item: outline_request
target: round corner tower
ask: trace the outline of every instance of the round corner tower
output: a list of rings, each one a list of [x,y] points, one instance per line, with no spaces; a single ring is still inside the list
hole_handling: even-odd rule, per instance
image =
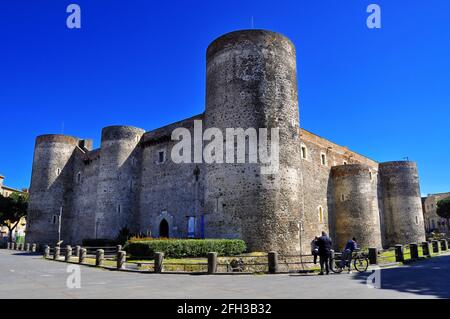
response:
[[[378,196],[377,191],[378,187],[377,176],[377,172],[372,168],[366,165],[359,164],[336,166],[332,168],[331,172],[333,187],[334,219],[334,224],[336,239],[336,248],[340,249],[344,248],[347,241],[356,236],[359,247],[366,248],[373,247],[382,248],[382,242],[380,224],[380,217],[378,205]]]
[[[416,163],[408,161],[398,161],[396,162],[388,162],[379,164],[380,180],[380,184],[382,192],[383,211],[385,232],[384,237],[384,246],[392,246],[396,244],[404,244],[421,242],[425,240],[425,232],[421,196],[419,182],[419,177]]]
[[[79,139],[70,136],[62,135],[40,135],[36,139],[33,162],[28,213],[27,241],[42,244],[54,244],[58,241],[59,221],[59,214],[63,216],[71,211],[67,205],[65,193],[70,189],[72,174],[71,159],[74,151],[79,143]]]
[[[267,174],[259,156],[257,163],[250,163],[248,156],[249,146],[246,142],[246,163],[205,164],[205,210],[209,213],[206,217],[206,230],[213,229],[213,235],[231,238],[240,238],[246,241],[249,249],[255,251],[263,251],[276,250],[282,252],[299,252],[300,195],[298,131],[299,127],[299,118],[296,61],[296,51],[292,41],[280,34],[263,30],[244,30],[225,34],[211,43],[207,50],[207,78],[205,124],[206,128],[219,128],[224,134],[227,128],[255,129],[261,142],[260,129],[266,129],[271,141],[275,140],[272,135],[272,129],[279,129],[279,167],[271,174]]]
[[[136,208],[134,204],[137,197],[137,183],[139,167],[139,150],[137,147],[145,131],[139,128],[127,126],[109,126],[102,130],[99,173],[98,177],[96,221],[95,232],[96,238],[112,239],[115,238],[123,227],[127,227],[131,230]]]

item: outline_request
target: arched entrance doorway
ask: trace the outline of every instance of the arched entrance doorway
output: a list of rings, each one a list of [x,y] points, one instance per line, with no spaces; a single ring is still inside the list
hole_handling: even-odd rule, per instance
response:
[[[169,238],[169,225],[166,219],[163,219],[160,224],[159,231],[159,237],[162,238]]]

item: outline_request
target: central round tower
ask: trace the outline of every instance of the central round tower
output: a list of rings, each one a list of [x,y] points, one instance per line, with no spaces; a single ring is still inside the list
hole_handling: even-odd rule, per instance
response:
[[[358,245],[363,248],[375,247],[382,248],[382,244],[380,220],[380,214],[378,206],[378,190],[377,172],[372,168],[366,165],[359,164],[336,166],[332,168],[331,173],[333,184],[333,195],[336,242],[337,249],[343,249],[348,240],[353,237],[357,238]]]
[[[123,227],[128,227],[130,230],[133,226],[133,217],[136,212],[136,208],[134,204],[137,196],[135,190],[137,182],[138,167],[137,162],[139,149],[137,147],[141,138],[145,131],[143,129],[127,126],[109,126],[102,130],[100,165],[98,179],[96,220],[95,231],[96,238],[101,238],[114,239]]]
[[[279,129],[279,167],[269,175],[265,170],[265,165],[259,156],[257,163],[250,163],[248,155],[250,137],[246,136],[246,160],[244,164],[228,163],[207,164],[205,168],[205,210],[209,213],[206,219],[206,231],[213,229],[213,235],[231,238],[241,238],[246,241],[249,249],[255,251],[263,251],[276,250],[282,252],[299,252],[300,197],[299,160],[299,119],[296,65],[296,51],[292,41],[280,34],[263,30],[243,30],[227,34],[214,41],[207,49],[207,80],[205,124],[206,128],[218,128],[225,134],[227,128],[256,129],[267,129],[271,141],[277,140],[271,134],[271,129]],[[259,143],[262,136],[258,133]]]

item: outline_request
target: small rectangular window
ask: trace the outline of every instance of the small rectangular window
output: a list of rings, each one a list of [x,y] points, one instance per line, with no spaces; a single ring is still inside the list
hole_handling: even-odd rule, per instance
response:
[[[158,156],[158,162],[160,163],[164,163],[165,159],[165,152],[163,151],[159,151]]]

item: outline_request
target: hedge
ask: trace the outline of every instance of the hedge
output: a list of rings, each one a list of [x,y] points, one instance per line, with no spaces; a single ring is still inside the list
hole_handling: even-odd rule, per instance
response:
[[[154,256],[155,251],[164,253],[166,257],[175,258],[194,257],[206,257],[209,252],[217,252],[219,256],[229,256],[241,254],[246,251],[246,245],[243,240],[217,239],[206,239],[202,240],[196,239],[171,239],[161,240],[135,240],[127,242],[123,249],[133,258],[148,258]]]

